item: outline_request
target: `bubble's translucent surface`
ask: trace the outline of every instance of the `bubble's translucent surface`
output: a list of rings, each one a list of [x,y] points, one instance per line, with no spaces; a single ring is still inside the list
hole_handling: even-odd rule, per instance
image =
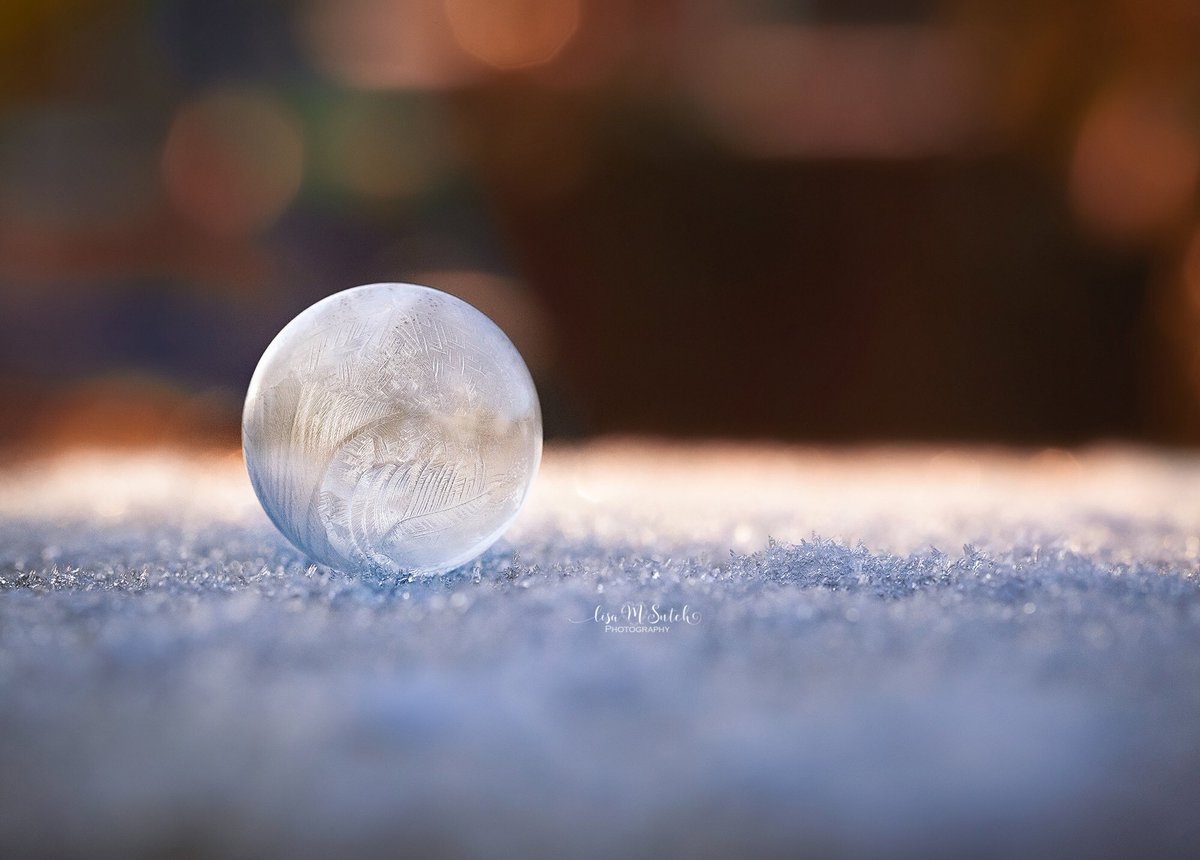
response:
[[[453,296],[422,286],[387,283],[356,287],[326,298],[301,313],[280,332],[263,355],[250,383],[243,414],[243,449],[252,484],[266,512],[287,538],[315,559],[344,571],[369,569],[424,574],[445,572],[478,556],[505,531],[522,506],[540,461],[542,434],[539,400],[526,366],[505,334],[481,312]]]

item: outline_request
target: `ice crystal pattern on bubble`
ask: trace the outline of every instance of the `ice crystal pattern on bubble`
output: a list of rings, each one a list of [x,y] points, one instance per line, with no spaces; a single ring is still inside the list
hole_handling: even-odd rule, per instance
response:
[[[447,570],[478,555],[504,531],[521,507],[541,456],[541,420],[535,389],[520,355],[500,330],[480,312],[456,298],[428,288],[403,284],[376,284],[345,291],[321,301],[295,318],[268,347],[250,385],[243,418],[243,444],[252,483],[269,516],[292,542],[318,560],[343,570],[377,569],[431,573]]]

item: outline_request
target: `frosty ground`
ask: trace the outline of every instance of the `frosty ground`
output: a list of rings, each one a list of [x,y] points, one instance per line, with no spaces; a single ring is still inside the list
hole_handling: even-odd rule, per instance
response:
[[[7,465],[0,474],[0,852],[96,856],[797,856],[1187,856],[1200,841],[1200,459],[1146,451],[816,450],[605,442],[548,451],[532,500],[504,542],[474,565],[434,579],[347,576],[312,564],[276,533],[256,503],[237,455],[81,453]]]

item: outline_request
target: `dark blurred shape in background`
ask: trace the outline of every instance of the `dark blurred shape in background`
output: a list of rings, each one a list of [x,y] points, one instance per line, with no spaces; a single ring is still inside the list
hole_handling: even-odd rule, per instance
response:
[[[234,444],[241,396],[261,350],[292,315],[324,295],[363,282],[412,279],[457,293],[490,314],[516,340],[540,385],[549,435],[626,432],[829,441],[957,439],[1045,445],[1111,438],[1194,444],[1200,441],[1200,8],[1189,0],[959,0],[156,0],[9,0],[0,9],[0,444]]]

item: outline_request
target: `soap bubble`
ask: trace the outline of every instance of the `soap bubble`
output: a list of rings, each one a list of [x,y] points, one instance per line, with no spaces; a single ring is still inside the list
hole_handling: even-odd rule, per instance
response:
[[[431,574],[448,571],[478,556],[504,532],[519,512],[538,468],[542,444],[541,413],[536,391],[522,358],[503,332],[482,313],[453,296],[418,285],[387,283],[356,287],[322,299],[292,320],[267,348],[250,382],[243,414],[243,449],[251,481],[267,514],[291,542],[315,559],[342,571]]]

